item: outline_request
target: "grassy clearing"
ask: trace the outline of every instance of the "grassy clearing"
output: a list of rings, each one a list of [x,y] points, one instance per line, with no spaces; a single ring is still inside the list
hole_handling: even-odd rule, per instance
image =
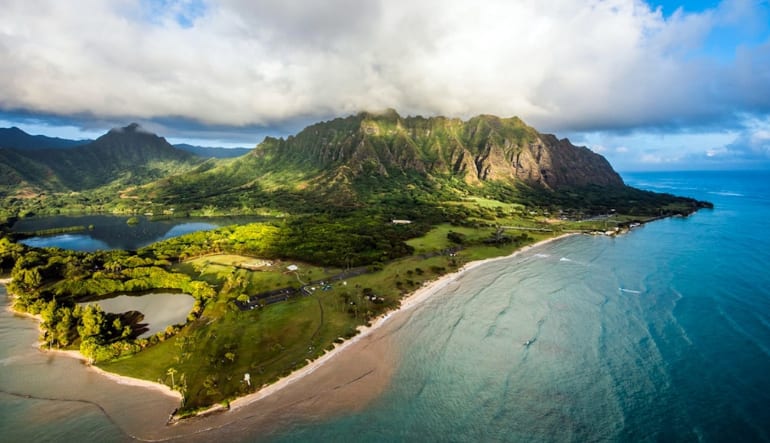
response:
[[[184,394],[183,411],[189,412],[253,392],[305,365],[332,348],[335,342],[356,335],[356,327],[398,306],[403,295],[417,289],[425,282],[456,268],[450,257],[439,256],[426,259],[412,257],[390,263],[380,271],[336,283],[328,290],[317,290],[310,296],[298,297],[251,311],[241,311],[236,308],[231,297],[221,296],[214,302],[209,303],[200,319],[187,326],[177,335],[129,358],[102,364],[103,369],[125,375],[172,385],[171,371],[174,373],[173,386]],[[207,272],[219,273],[221,265],[209,266]],[[244,380],[245,373],[250,373],[251,387]],[[230,273],[246,271],[230,268]],[[251,272],[261,277],[268,273]]]
[[[295,261],[289,262],[263,260],[251,257],[223,254],[203,257],[187,261],[181,264],[177,265],[177,269],[197,279],[205,281],[213,286],[221,288],[228,282],[238,285],[241,294],[252,295],[279,288],[291,286],[298,287],[311,281],[325,279],[343,272],[337,268],[320,267]],[[290,265],[298,266],[298,271],[290,271],[286,268]]]
[[[500,208],[506,211],[525,211],[525,206],[521,204],[517,203],[506,203],[491,199],[479,197],[468,197],[463,200],[462,204],[472,204],[482,208],[488,208],[495,209]]]
[[[461,251],[457,255],[458,259],[464,263],[478,260],[482,260],[497,257],[506,256],[511,254],[525,246],[554,237],[557,233],[541,232],[534,232],[526,231],[529,238],[527,241],[521,244],[483,245],[474,246]],[[507,231],[507,233],[519,233],[515,231]]]
[[[455,232],[465,235],[468,242],[481,241],[491,235],[495,231],[491,228],[476,228],[455,226],[448,224],[440,224],[429,231],[426,235],[406,241],[408,244],[414,248],[416,255],[434,252],[457,246],[457,244],[451,242],[447,237],[448,232]]]

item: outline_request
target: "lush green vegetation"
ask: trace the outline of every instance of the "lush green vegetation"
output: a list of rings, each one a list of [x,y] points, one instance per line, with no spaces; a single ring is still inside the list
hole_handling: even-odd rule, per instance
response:
[[[172,334],[171,330],[147,340],[137,340],[132,325],[141,319],[135,314],[117,315],[107,314],[94,307],[81,307],[77,303],[90,299],[121,292],[137,292],[160,288],[175,289],[192,295],[196,301],[190,317],[198,316],[207,300],[215,296],[215,291],[205,282],[193,280],[188,275],[167,271],[171,264],[167,261],[133,255],[123,251],[101,251],[94,253],[83,253],[52,248],[31,249],[2,238],[0,242],[0,265],[4,271],[10,268],[11,282],[8,289],[14,294],[13,304],[16,310],[41,315],[43,332],[40,340],[47,346],[79,350],[92,361],[103,361],[134,353]]]
[[[259,223],[190,234],[157,243],[132,253],[124,251],[75,252],[53,248],[32,249],[3,238],[0,242],[0,267],[14,278],[8,289],[14,294],[14,308],[41,316],[43,333],[41,339],[46,346],[80,350],[86,357],[110,370],[172,385],[170,373],[175,372],[174,386],[185,394],[185,410],[194,410],[256,389],[318,357],[341,339],[356,334],[356,327],[399,305],[401,297],[431,279],[457,268],[467,259],[503,254],[534,240],[527,234],[501,235],[495,227],[477,228],[441,224],[433,228],[421,223],[395,224],[376,216],[360,216],[335,222],[327,216],[296,217],[277,223]],[[137,320],[137,313],[107,314],[94,307],[83,308],[77,303],[117,293],[157,289],[176,289],[193,295],[197,300],[186,325],[180,325],[146,339],[137,339],[133,327]],[[286,287],[299,288],[314,281],[330,280],[350,266],[369,265],[364,274],[315,286],[305,295],[252,310],[240,310],[235,302],[256,294]],[[252,386],[242,382],[245,372],[251,375]],[[289,263],[300,267],[295,271],[286,271]],[[457,255],[447,250],[463,250]]]
[[[173,151],[158,137],[133,133],[133,144],[114,157],[112,152],[126,140],[120,130],[77,152],[91,163],[103,162],[111,167],[78,177],[73,159],[57,164],[35,162],[17,152],[0,150],[0,160],[19,161],[17,168],[5,167],[2,188],[0,211],[0,227],[5,229],[18,218],[39,214],[110,212],[162,216],[273,215],[270,221],[188,234],[132,251],[74,252],[51,248],[34,249],[0,238],[0,274],[10,274],[14,308],[41,316],[44,345],[77,350],[107,370],[167,384],[183,393],[185,413],[253,391],[302,366],[358,332],[357,327],[398,306],[403,296],[470,261],[509,254],[522,246],[566,232],[621,232],[633,224],[664,216],[689,214],[708,203],[618,185],[551,188],[518,180],[482,179],[483,165],[491,156],[490,145],[499,148],[496,164],[486,163],[502,172],[529,144],[539,142],[540,134],[517,119],[482,116],[467,121],[415,118],[402,119],[393,111],[376,117],[364,114],[314,125],[288,139],[267,139],[256,151],[237,159],[197,163]],[[110,314],[77,303],[122,292],[134,293],[157,289],[172,289],[191,294],[197,300],[186,324],[173,326],[147,339],[137,339],[138,313]],[[143,166],[127,170],[119,166],[139,162]],[[610,167],[604,178],[614,178]],[[477,176],[466,168],[478,168]]]
[[[300,296],[256,310],[238,310],[234,303],[238,294],[251,294],[281,286],[300,286],[302,282],[330,278],[339,271],[300,264],[297,274],[285,272],[286,267],[278,263],[264,264],[252,270],[244,270],[241,266],[254,262],[254,258],[229,255],[213,255],[187,261],[177,266],[183,271],[195,275],[221,289],[219,297],[208,304],[201,316],[173,337],[129,359],[119,359],[102,365],[105,369],[137,377],[176,385],[185,397],[184,410],[193,410],[252,392],[303,366],[332,348],[334,344],[357,333],[357,327],[398,306],[402,297],[430,280],[456,269],[469,259],[485,258],[507,253],[535,240],[527,235],[501,246],[470,247],[456,255],[441,254],[428,257],[416,256],[395,260],[372,272],[317,287],[310,295]],[[441,226],[427,236],[433,238],[447,231]],[[436,252],[445,245],[436,242],[436,250],[427,246],[423,253]],[[251,386],[243,380],[246,373],[250,374]],[[172,381],[171,372],[177,377]]]
[[[160,242],[133,252],[115,251],[83,253],[53,249],[31,249],[4,239],[0,242],[0,271],[11,273],[15,309],[41,315],[45,345],[78,350],[97,364],[116,372],[172,385],[184,394],[184,411],[191,411],[253,391],[318,357],[340,340],[356,334],[356,327],[399,305],[401,297],[428,281],[457,268],[468,261],[507,254],[526,244],[573,230],[585,232],[619,229],[660,216],[690,213],[703,204],[690,199],[651,193],[628,188],[585,188],[558,192],[492,181],[475,187],[453,177],[395,174],[387,178],[375,174],[359,176],[336,197],[329,189],[288,188],[276,181],[269,191],[260,186],[213,197],[197,196],[174,207],[211,215],[253,211],[281,213],[285,216],[271,221],[190,234]],[[179,325],[147,339],[137,339],[134,327],[139,318],[136,313],[108,314],[94,308],[81,308],[77,302],[120,292],[134,292],[161,288],[179,290],[193,295],[197,301],[186,325]],[[252,297],[284,288],[292,289],[286,301],[254,304],[251,310],[240,309]],[[132,212],[148,210],[164,213],[173,200],[156,199],[152,206],[141,206],[142,199],[121,199],[119,204],[133,203]],[[329,280],[349,268],[366,267],[365,272],[331,283],[308,285],[316,290],[298,291],[312,281]],[[180,194],[186,185],[182,177],[174,179]],[[300,266],[297,272],[287,272],[287,263]],[[250,373],[251,385],[243,381],[245,373]],[[62,199],[62,209],[74,207]]]

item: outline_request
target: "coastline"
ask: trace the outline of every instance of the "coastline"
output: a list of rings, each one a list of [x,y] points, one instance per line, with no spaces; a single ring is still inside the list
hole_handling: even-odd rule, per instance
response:
[[[46,354],[53,354],[80,361],[87,369],[113,381],[118,384],[129,386],[135,386],[153,390],[181,401],[183,397],[180,393],[163,384],[121,375],[109,372],[91,364],[88,361],[80,352],[75,350],[47,349],[42,346],[42,342],[38,341],[35,347],[39,352]],[[6,307],[6,310],[14,315],[36,320],[37,322],[38,330],[42,332],[40,326],[42,322],[41,316],[15,310],[10,302]],[[0,284],[5,285],[7,290],[7,284],[11,282],[11,278],[0,279]],[[13,298],[13,294],[7,292],[9,297]]]
[[[457,279],[464,273],[485,264],[514,257],[531,249],[568,237],[582,234],[576,233],[566,233],[522,247],[507,255],[469,262],[454,272],[444,275],[424,285],[403,298],[398,308],[379,317],[369,326],[358,326],[358,335],[335,346],[335,348],[303,367],[272,384],[266,386],[254,393],[230,401],[230,410],[242,408],[266,398],[276,393],[311,374],[328,363],[358,342],[367,338],[386,324],[397,314],[402,314],[416,307],[425,302],[438,291]],[[203,415],[212,412],[212,408],[195,415]]]
[[[253,393],[229,401],[229,408],[218,404],[189,416],[173,416],[169,423],[173,424],[182,424],[191,419],[200,419],[213,414],[228,416],[237,411],[269,398],[276,402],[281,397],[280,393],[320,369],[325,367],[358,343],[369,339],[397,316],[401,317],[405,313],[424,303],[440,290],[454,281],[466,272],[488,263],[511,258],[537,247],[568,237],[582,234],[574,232],[559,235],[525,246],[506,255],[468,262],[455,271],[444,275],[432,281],[424,283],[423,286],[403,297],[399,307],[375,319],[370,326],[358,326],[358,334],[340,344],[336,344],[334,348],[296,371]],[[45,349],[38,344],[37,349],[43,353],[51,353],[78,360],[93,372],[118,384],[146,388],[181,401],[183,397],[180,393],[163,384],[113,373],[89,364],[86,358],[76,350]],[[10,304],[6,308],[14,314],[38,320],[38,327],[41,320],[40,316],[15,311]],[[3,279],[0,283],[8,283],[11,279]]]
[[[39,347],[40,352],[51,353],[78,360],[89,370],[98,374],[118,384],[128,386],[132,386],[150,389],[181,401],[183,397],[180,393],[163,384],[136,378],[124,376],[106,371],[89,363],[85,357],[78,351],[72,350],[50,349],[44,349]]]

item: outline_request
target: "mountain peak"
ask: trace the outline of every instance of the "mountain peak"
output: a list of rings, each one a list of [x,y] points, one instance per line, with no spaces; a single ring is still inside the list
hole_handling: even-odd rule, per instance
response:
[[[622,180],[603,157],[548,134],[541,134],[517,117],[502,118],[494,115],[478,115],[466,121],[441,117],[401,117],[396,111],[388,109],[382,112],[361,112],[354,116],[315,124],[286,140],[267,140],[254,152],[257,157],[269,159],[271,164],[286,163],[302,164],[310,168],[320,168],[330,174],[342,168],[353,176],[370,176],[374,174],[385,176],[415,173],[426,175],[453,176],[473,185],[494,181],[510,184],[519,182],[551,189],[578,187],[589,185],[610,186],[623,186]]]
[[[155,135],[155,134],[149,131],[144,128],[139,124],[134,122],[124,127],[117,127],[110,130],[109,132],[114,133],[140,133],[144,134]]]

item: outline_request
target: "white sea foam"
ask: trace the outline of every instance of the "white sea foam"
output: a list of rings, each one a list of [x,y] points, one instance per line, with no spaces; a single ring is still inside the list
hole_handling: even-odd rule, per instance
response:
[[[740,193],[728,191],[712,191],[707,193],[710,193],[708,194],[723,196],[727,196],[742,197],[745,195]]]

